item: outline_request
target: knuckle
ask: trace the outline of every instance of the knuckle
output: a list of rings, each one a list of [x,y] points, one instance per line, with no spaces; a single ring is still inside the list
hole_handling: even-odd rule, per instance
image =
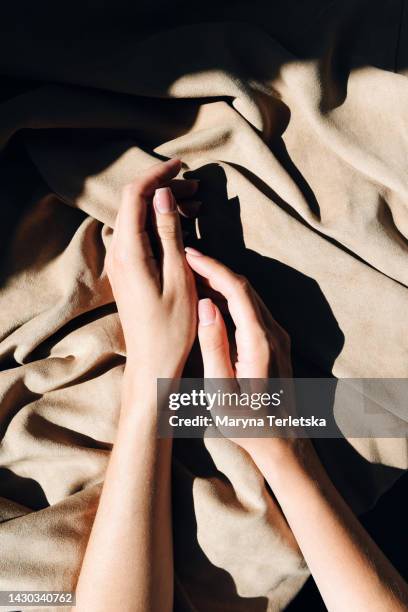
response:
[[[273,351],[273,347],[271,343],[270,339],[267,333],[262,330],[256,340],[257,351],[260,358],[268,362]]]
[[[158,226],[158,233],[161,239],[164,240],[176,240],[178,237],[178,229],[177,225],[172,223],[173,224],[162,224]]]
[[[125,198],[132,198],[136,196],[140,193],[141,189],[140,180],[136,179],[131,182],[124,185],[122,189],[122,196]]]
[[[185,262],[182,258],[175,258],[172,265],[173,271],[173,277],[174,283],[177,288],[181,293],[181,295],[186,295],[184,294],[189,293],[192,287],[191,278],[189,271],[186,267]]]
[[[172,273],[168,274],[165,279],[164,298],[171,307],[176,302],[177,302],[187,309],[190,307],[190,297],[191,293],[189,284],[185,278],[185,273],[176,265],[173,266]]]
[[[250,341],[248,343],[248,348],[249,352],[257,362],[264,364],[269,362],[273,352],[273,348],[270,336],[267,330],[261,327],[256,328],[258,329],[253,329],[251,333]]]
[[[224,350],[224,343],[223,339],[219,335],[214,333],[205,333],[201,332],[201,343],[205,351],[209,353],[217,353]]]
[[[238,274],[237,276],[236,274],[235,284],[236,288],[247,293],[248,292],[250,291],[250,284],[247,278],[243,275]]]

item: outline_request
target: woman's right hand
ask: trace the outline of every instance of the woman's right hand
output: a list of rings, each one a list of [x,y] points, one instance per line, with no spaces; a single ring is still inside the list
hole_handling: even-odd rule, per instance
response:
[[[225,299],[236,330],[235,335],[237,354],[237,361],[232,365],[225,323],[219,309],[210,298],[201,299],[199,303],[199,327],[198,332],[204,365],[204,374],[206,378],[228,378],[233,376],[239,378],[257,378],[262,379],[274,377],[292,378],[290,343],[290,336],[274,319],[266,306],[246,278],[235,273],[227,267],[213,258],[206,256],[194,249],[187,247],[186,252],[187,261],[196,274],[200,275],[208,285]]]
[[[235,326],[235,351],[231,351],[225,322],[218,306],[210,298],[200,299],[198,306],[199,321],[198,333],[204,368],[204,379],[250,379],[256,387],[258,380],[264,381],[269,378],[289,379],[293,377],[291,361],[290,338],[287,333],[274,319],[266,306],[245,277],[237,274],[218,261],[187,246],[186,251],[187,261],[196,274],[203,278],[204,283],[226,300],[228,311]],[[238,438],[228,435],[232,432],[224,429],[221,432],[251,453],[254,446],[258,446],[262,439]],[[231,359],[231,353],[236,353],[236,362]]]
[[[351,609],[402,612],[407,609],[408,586],[365,531],[336,489],[325,471],[309,438],[295,437],[285,438],[277,437],[237,438],[222,429],[222,433],[248,452],[271,488],[319,589],[328,610],[338,612]],[[220,263],[191,249],[186,249],[188,262],[193,270],[207,281],[210,287],[225,297],[236,329],[237,361],[232,365],[225,323],[217,306],[209,298],[199,301],[199,337],[204,365],[205,378],[236,378],[264,379],[269,377],[292,378],[289,336],[273,318],[247,280],[237,275]],[[289,407],[293,413],[294,404]]]

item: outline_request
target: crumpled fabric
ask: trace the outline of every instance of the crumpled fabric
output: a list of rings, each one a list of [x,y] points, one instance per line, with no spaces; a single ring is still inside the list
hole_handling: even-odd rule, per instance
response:
[[[119,204],[121,187],[156,160],[176,156],[183,160],[183,172],[200,179],[201,216],[186,238],[247,276],[277,319],[291,334],[295,376],[316,377],[406,378],[408,371],[407,351],[408,121],[408,27],[403,1],[296,2],[208,3],[199,10],[184,2],[137,5],[110,1],[65,8],[46,2],[40,10],[16,1],[2,27],[0,64],[3,86],[0,108],[0,193],[2,206],[0,296],[0,549],[0,589],[70,590],[74,586],[94,514],[119,415],[121,379],[125,360],[123,336],[104,267],[104,257]],[[250,457],[228,440],[208,439],[175,442],[173,480],[176,586],[175,609],[193,612],[283,611],[310,574]],[[407,467],[407,443],[403,438],[316,440],[316,447],[333,481],[356,512],[367,511]],[[193,359],[187,372],[197,373]]]

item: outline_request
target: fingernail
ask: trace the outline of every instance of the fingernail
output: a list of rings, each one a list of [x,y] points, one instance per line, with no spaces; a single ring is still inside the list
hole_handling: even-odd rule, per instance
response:
[[[167,187],[156,189],[154,199],[154,205],[156,209],[159,213],[164,214],[175,211],[175,201],[171,189]]]
[[[216,311],[213,303],[210,298],[206,298],[199,301],[198,306],[198,312],[200,325],[205,326],[212,325],[215,321],[216,315]]]
[[[203,256],[203,253],[191,247],[185,247],[185,252],[190,255],[197,256]]]

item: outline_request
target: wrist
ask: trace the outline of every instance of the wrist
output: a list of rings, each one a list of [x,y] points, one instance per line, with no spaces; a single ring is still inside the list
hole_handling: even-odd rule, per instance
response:
[[[277,479],[284,478],[291,472],[298,471],[308,473],[315,468],[319,460],[309,439],[296,438],[294,439],[273,437],[275,438],[261,438],[248,440],[248,443],[244,447],[260,470],[264,473],[266,470],[274,475]]]
[[[166,360],[162,357],[158,356],[156,362],[151,363],[151,359],[146,359],[145,355],[136,355],[132,353],[128,353],[126,360],[125,370],[124,374],[127,378],[135,380],[139,384],[143,386],[152,383],[155,387],[158,379],[179,379],[182,375],[186,360],[172,364],[170,358]]]
[[[178,377],[164,379],[169,382],[166,388],[162,386],[166,383],[163,381],[158,395],[158,378],[140,368],[133,368],[131,363],[127,362],[124,372],[122,382],[121,403],[122,405],[121,412],[131,413],[135,413],[142,417],[153,417],[157,418],[158,411],[161,407],[157,403],[161,396],[165,400],[168,398],[169,394],[177,390],[179,383]]]
[[[143,373],[140,368],[134,368],[127,361],[124,371],[122,381],[122,401],[132,400],[145,401],[148,403],[155,402],[157,398],[157,381],[155,377]]]

